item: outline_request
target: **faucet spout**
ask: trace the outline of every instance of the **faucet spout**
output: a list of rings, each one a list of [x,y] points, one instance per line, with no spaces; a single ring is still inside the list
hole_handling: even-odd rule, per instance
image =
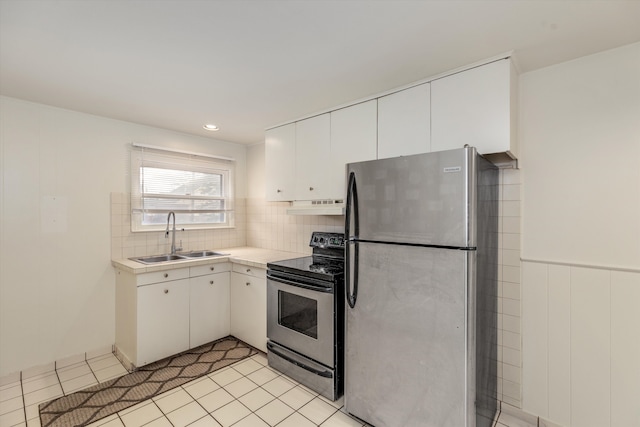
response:
[[[169,234],[169,226],[171,218],[172,216],[173,218],[172,239],[170,254],[174,254],[176,253],[175,240],[175,234],[176,230],[175,221],[175,214],[172,210],[168,215],[167,220],[167,224],[165,234],[165,238],[168,238]]]

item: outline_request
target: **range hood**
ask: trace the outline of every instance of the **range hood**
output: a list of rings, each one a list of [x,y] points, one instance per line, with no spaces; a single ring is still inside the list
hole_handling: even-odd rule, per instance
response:
[[[291,202],[291,206],[285,210],[288,215],[345,215],[345,205],[343,200],[314,200],[312,201],[297,201]]]

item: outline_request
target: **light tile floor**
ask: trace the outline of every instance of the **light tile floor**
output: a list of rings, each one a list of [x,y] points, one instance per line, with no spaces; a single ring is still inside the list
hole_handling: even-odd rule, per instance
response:
[[[265,354],[259,354],[207,375],[91,424],[90,427],[165,427],[230,427],[315,427],[340,427],[360,426],[364,425],[340,411],[343,399],[332,402],[267,366]],[[74,364],[0,387],[0,427],[27,426],[40,426],[38,404],[125,374],[126,370],[114,356],[110,354]],[[499,427],[528,427],[533,426],[502,413],[494,426]]]

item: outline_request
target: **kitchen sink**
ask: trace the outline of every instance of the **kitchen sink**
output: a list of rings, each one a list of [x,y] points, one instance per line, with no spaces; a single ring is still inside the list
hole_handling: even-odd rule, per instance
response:
[[[128,258],[131,260],[145,264],[153,264],[192,259],[225,256],[229,255],[229,254],[206,250],[200,250],[196,251],[193,251],[175,254],[171,254],[148,256]]]
[[[163,255],[151,256],[139,257],[129,258],[132,260],[145,264],[153,264],[157,263],[173,261],[182,260],[186,259],[185,257],[180,255],[171,254],[169,255]]]
[[[200,250],[196,251],[192,251],[178,254],[181,256],[189,258],[215,257],[220,256],[225,256],[229,255],[229,254],[212,251],[206,250]]]

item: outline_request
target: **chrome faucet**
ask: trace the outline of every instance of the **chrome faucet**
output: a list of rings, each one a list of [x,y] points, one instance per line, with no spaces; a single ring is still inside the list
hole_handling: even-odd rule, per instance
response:
[[[165,234],[165,238],[168,238],[169,234],[169,226],[171,217],[173,216],[173,217],[172,240],[170,254],[174,254],[176,253],[175,240],[175,234],[176,230],[175,221],[175,214],[172,210],[168,215],[167,220],[167,225]]]

